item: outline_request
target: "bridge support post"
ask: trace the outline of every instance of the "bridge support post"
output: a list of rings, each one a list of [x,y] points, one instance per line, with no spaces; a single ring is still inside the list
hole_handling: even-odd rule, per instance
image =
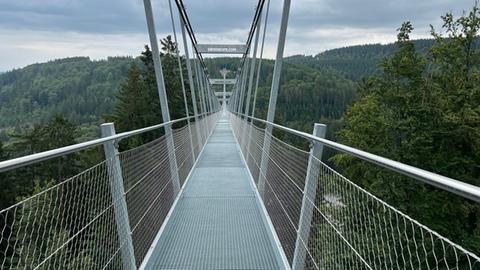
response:
[[[124,269],[132,270],[136,269],[136,264],[132,239],[131,234],[131,228],[129,223],[128,212],[125,195],[123,178],[120,161],[118,155],[118,150],[115,142],[111,141],[104,143],[104,151],[107,162],[110,187],[114,209],[115,218],[119,242],[122,246],[121,251]],[[116,134],[113,123],[106,123],[101,125],[101,131],[102,137],[108,137]]]
[[[321,160],[323,149],[323,144],[314,141],[311,147],[308,163],[307,172],[304,188],[301,211],[298,228],[293,260],[292,267],[293,270],[299,270],[304,268],[310,232],[312,218],[314,209],[314,205],[316,198],[316,193],[319,179],[316,176],[315,171],[319,169],[318,163],[315,159]],[[313,135],[321,138],[325,138],[326,132],[326,125],[315,123],[313,133]]]
[[[291,0],[284,0],[280,30],[275,62],[273,76],[268,108],[267,121],[273,123],[274,121],[277,100],[280,81],[281,72],[283,64],[283,56],[285,45],[286,34],[288,22]],[[267,124],[265,130],[265,135],[263,145],[263,149],[260,168],[260,172],[258,184],[258,190],[261,197],[264,198],[265,180],[264,172],[266,176],[266,171],[268,167],[268,161],[270,154],[270,145],[273,128],[271,124]]]
[[[151,3],[150,0],[144,0],[144,5],[147,24],[152,52],[152,57],[153,59],[157,85],[163,121],[165,123],[170,122],[170,117],[165,86],[163,74],[158,43],[155,28]],[[170,168],[170,173],[175,194],[179,192],[181,187],[178,172],[178,170],[174,148],[174,143],[171,125],[165,125],[165,132]]]

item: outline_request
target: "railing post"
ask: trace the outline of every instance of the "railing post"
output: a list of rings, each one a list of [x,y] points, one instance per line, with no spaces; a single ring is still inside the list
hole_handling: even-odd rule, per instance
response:
[[[170,117],[165,86],[158,43],[155,28],[152,8],[150,0],[143,0],[150,42],[151,46],[157,85],[163,122],[165,123],[170,122]],[[165,132],[171,176],[175,194],[177,194],[180,190],[180,183],[176,159],[174,143],[171,124],[164,126]]]
[[[136,269],[136,264],[130,226],[123,182],[122,172],[116,144],[112,141],[104,143],[104,151],[107,162],[110,187],[112,198],[119,242],[124,245],[121,249],[121,253],[124,267],[126,269]],[[101,131],[102,137],[112,136],[116,134],[113,123],[106,123],[101,125]]]
[[[316,177],[315,170],[317,170],[319,166],[314,163],[316,163],[315,158],[321,160],[323,149],[323,144],[314,141],[311,147],[308,163],[307,172],[304,188],[301,211],[298,228],[292,267],[293,270],[299,270],[304,268],[304,266],[306,255],[306,247],[308,247],[308,243],[310,232],[312,218],[314,209],[314,205],[316,198],[316,193],[319,179]],[[326,132],[326,125],[315,123],[313,133],[315,137],[325,138]]]
[[[230,71],[225,68],[223,68],[220,72],[223,77],[223,99],[222,104],[223,114],[225,117],[226,113],[226,86],[225,79],[226,81],[226,76]]]
[[[274,122],[275,113],[277,100],[280,81],[280,77],[283,63],[283,56],[285,45],[286,34],[290,9],[291,0],[284,0],[280,30],[275,62],[268,108],[267,122],[272,123]],[[270,151],[270,145],[273,128],[272,125],[267,123],[265,130],[265,134],[260,169],[260,174],[258,184],[258,190],[261,197],[263,198],[264,194],[265,184],[266,179],[262,172],[266,173],[268,166]]]

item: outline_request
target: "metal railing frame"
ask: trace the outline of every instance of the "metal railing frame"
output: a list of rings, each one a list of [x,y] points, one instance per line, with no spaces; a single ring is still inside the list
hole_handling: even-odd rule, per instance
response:
[[[43,161],[73,153],[83,150],[102,145],[107,142],[113,141],[117,143],[122,140],[130,137],[161,128],[177,123],[189,120],[195,117],[207,116],[216,113],[212,112],[210,113],[205,113],[194,116],[190,116],[174,120],[164,123],[121,133],[111,136],[92,140],[85,142],[67,146],[42,152],[21,157],[0,162],[0,173],[24,166],[31,165]]]
[[[231,112],[232,113],[256,121],[297,136],[302,137],[312,142],[318,142],[326,146],[347,154],[354,156],[363,160],[380,166],[390,170],[415,179],[444,190],[474,201],[480,204],[480,187],[473,185],[451,178],[431,172],[409,165],[383,157],[361,150],[322,138],[303,132],[254,117],[239,113]]]

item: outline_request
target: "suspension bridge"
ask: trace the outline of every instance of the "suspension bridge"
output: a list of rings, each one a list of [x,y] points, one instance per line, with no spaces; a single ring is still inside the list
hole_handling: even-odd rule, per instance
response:
[[[410,217],[346,178],[322,161],[323,148],[328,147],[422,182],[476,203],[480,203],[480,188],[466,183],[404,164],[325,139],[326,125],[315,124],[312,135],[273,123],[275,114],[291,0],[284,0],[267,119],[260,119],[254,116],[270,2],[262,0],[258,2],[246,43],[241,45],[199,44],[182,1],[175,0],[175,10],[169,0],[172,29],[177,43],[174,13],[178,14],[180,31],[184,49],[184,61],[176,51],[187,117],[171,121],[150,0],[143,0],[152,51],[163,120],[161,124],[116,134],[114,123],[101,124],[102,138],[44,152],[0,162],[0,172],[10,171],[95,147],[104,147],[104,161],[80,173],[0,211],[0,269],[413,269],[480,269],[480,257]],[[201,53],[241,54],[240,66],[235,79],[226,79],[227,71],[222,71],[223,78],[210,78]],[[157,130],[163,130],[161,137],[135,148],[119,152],[118,143],[122,140]],[[311,144],[310,150],[306,151],[273,135],[275,130]],[[189,82],[192,100],[187,100],[185,81]],[[223,84],[223,92],[214,92],[213,84]],[[182,74],[183,60],[188,74]],[[227,84],[233,91],[226,92]]]

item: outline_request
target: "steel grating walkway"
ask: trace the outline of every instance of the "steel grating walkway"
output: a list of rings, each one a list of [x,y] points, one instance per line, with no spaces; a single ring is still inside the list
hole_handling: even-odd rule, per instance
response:
[[[156,244],[146,265],[146,269],[281,269],[281,255],[275,243],[274,237],[258,199],[248,172],[234,138],[228,120],[222,119],[218,123],[202,153],[167,223]]]

